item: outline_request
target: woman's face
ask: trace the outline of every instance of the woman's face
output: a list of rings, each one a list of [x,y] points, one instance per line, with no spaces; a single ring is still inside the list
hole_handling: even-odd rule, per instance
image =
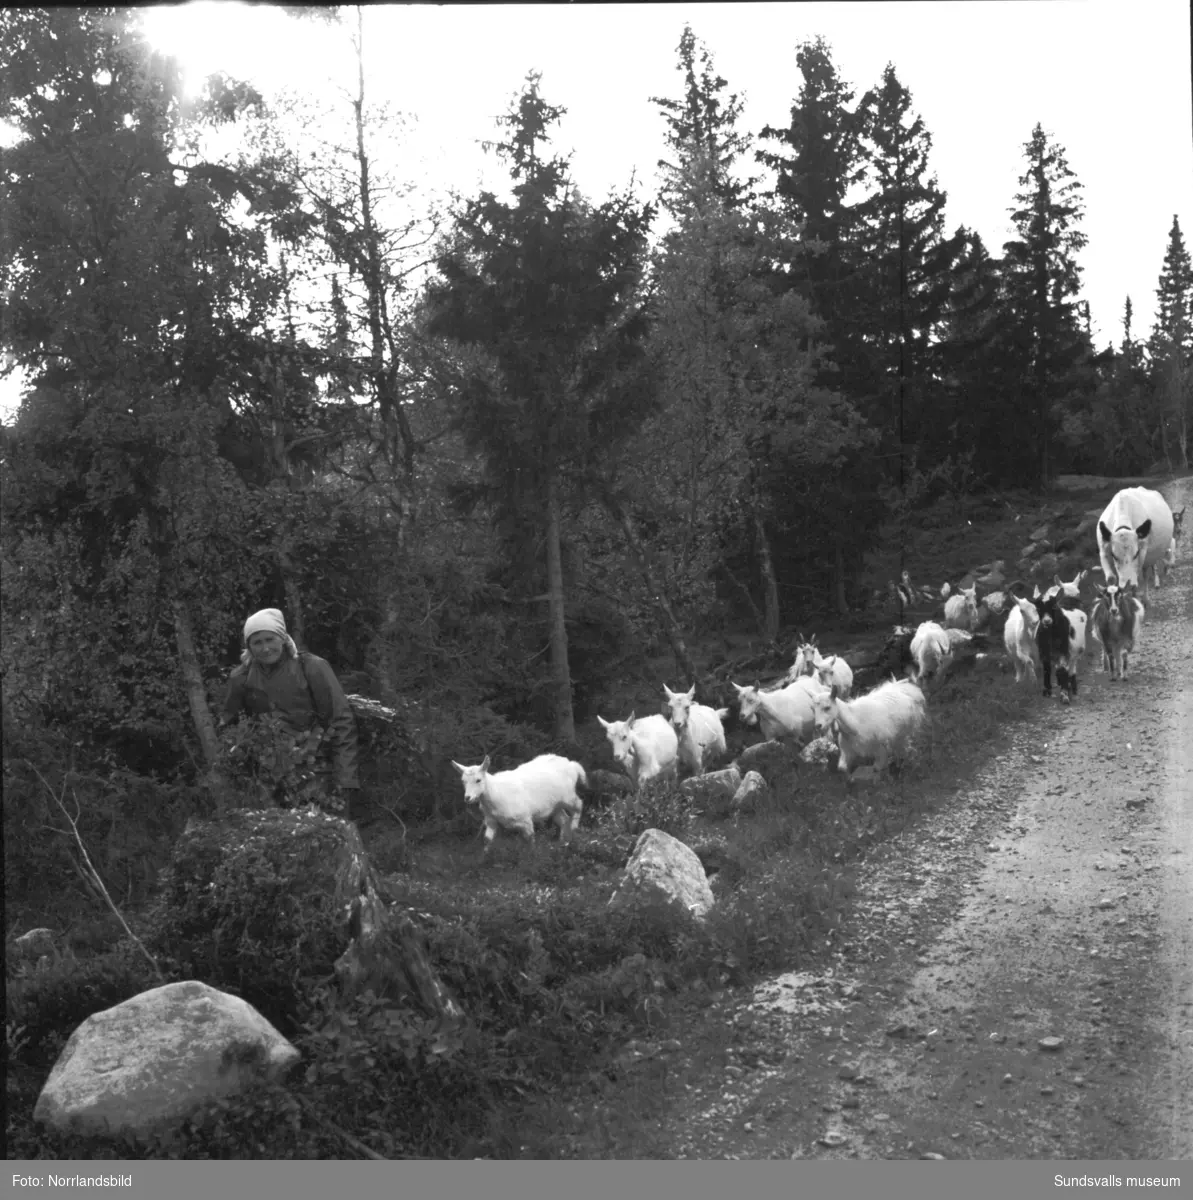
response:
[[[275,665],[282,657],[284,646],[282,639],[276,633],[265,631],[253,633],[248,642],[248,648],[254,659],[263,666]]]

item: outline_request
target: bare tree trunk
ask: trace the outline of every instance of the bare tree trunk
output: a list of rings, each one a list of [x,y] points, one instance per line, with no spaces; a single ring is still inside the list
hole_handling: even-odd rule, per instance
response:
[[[189,612],[183,600],[176,596],[172,600],[176,642],[179,658],[180,669],[195,728],[198,736],[206,765],[210,771],[217,767],[219,755],[219,744],[215,723],[210,709],[194,643],[193,626]]]
[[[547,584],[550,657],[553,680],[556,737],[571,742],[575,742],[575,732],[565,616],[561,544],[561,519],[556,477],[552,473],[547,479],[547,526],[546,530]]]
[[[378,235],[373,218],[370,166],[365,144],[363,43],[363,9],[357,5],[357,34],[354,40],[358,70],[358,93],[353,102],[355,119],[363,243],[365,251],[362,272],[368,295],[368,321],[371,345],[370,372],[388,442],[392,445],[398,440],[393,435],[395,429],[403,444],[403,461],[408,473],[413,469],[414,439],[404,410],[394,394],[394,364],[385,362],[385,329],[387,324],[383,274]]]
[[[606,507],[620,526],[656,609],[660,616],[678,665],[693,685],[699,682],[696,666],[684,639],[681,627],[652,568],[647,554],[629,512],[612,495],[606,495],[605,500]]]
[[[755,506],[752,513],[764,586],[765,634],[770,641],[776,641],[780,624],[779,601],[778,589],[769,542],[760,511]]]

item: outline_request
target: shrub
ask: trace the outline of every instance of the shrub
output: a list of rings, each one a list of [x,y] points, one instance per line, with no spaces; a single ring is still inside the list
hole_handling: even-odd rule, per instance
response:
[[[48,791],[47,785],[63,796],[73,816],[77,805],[79,831],[94,865],[118,904],[143,903],[153,892],[157,873],[168,861],[171,846],[194,808],[197,793],[187,786],[160,782],[147,776],[101,764],[87,771],[64,769],[62,760],[39,768],[46,782],[38,778],[34,761],[10,753],[10,742],[6,739],[3,777],[5,816],[5,898],[10,914],[18,904],[35,910],[42,921],[65,924],[81,905],[93,905],[95,897],[82,881],[82,870],[70,831]]]
[[[267,810],[231,812],[218,824],[194,827],[180,840],[169,868],[163,873],[162,892],[150,918],[149,943],[156,953],[173,955],[184,975],[239,994],[286,1033],[303,1006],[308,977],[327,976],[346,943],[344,920],[333,893],[334,860],[344,843],[334,824],[295,813]],[[310,888],[296,888],[295,880],[312,880]]]
[[[680,791],[678,784],[668,781],[651,782],[640,791],[621,796],[597,816],[597,825],[603,834],[612,832],[636,838],[647,829],[656,828],[682,841],[692,823],[692,800]]]
[[[132,943],[126,940],[107,952],[79,961],[71,953],[51,960],[42,967],[28,967],[6,981],[6,1015],[11,1049],[15,1037],[20,1040],[20,1055],[23,1060],[47,1064],[55,1058],[71,1034],[88,1017],[162,984],[146,959]]]

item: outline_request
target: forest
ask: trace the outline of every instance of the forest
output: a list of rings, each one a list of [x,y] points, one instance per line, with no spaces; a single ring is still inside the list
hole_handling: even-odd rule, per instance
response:
[[[1140,245],[1159,245],[1153,334],[1137,340],[1127,297],[1118,344],[1095,347],[1081,294],[1082,186],[1044,126],[1024,131],[1021,177],[1006,184],[1016,237],[995,249],[966,227],[944,228],[945,185],[930,170],[931,138],[893,64],[860,96],[842,81],[823,39],[796,48],[790,113],[754,133],[740,127],[741,102],[690,27],[679,33],[675,95],[656,99],[663,154],[655,197],[581,195],[551,140],[563,114],[530,74],[493,136],[509,185],[430,212],[414,207],[385,111],[360,86],[336,111],[298,94],[268,104],[249,83],[213,75],[198,102],[183,101],[177,64],[149,46],[133,9],[11,8],[0,14],[0,121],[18,131],[0,170],[0,327],[5,373],[24,372],[23,400],[0,430],[5,896],[10,923],[74,925],[103,912],[90,864],[130,913],[146,907],[188,816],[207,812],[228,751],[217,712],[249,612],[279,607],[297,644],[330,661],[346,689],[402,715],[400,766],[364,766],[366,808],[407,840],[448,833],[477,850],[450,761],[512,764],[545,750],[608,756],[596,717],[619,718],[662,685],[715,690],[713,664],[784,649],[798,628],[889,626],[887,581],[909,562],[908,539],[930,510],[1042,495],[1060,474],[1130,475],[1187,469],[1193,408],[1193,266],[1180,229],[1134,231]],[[360,10],[302,10],[294,19],[337,22],[365,53]],[[441,1154],[477,1144],[431,1132],[394,1151]]]

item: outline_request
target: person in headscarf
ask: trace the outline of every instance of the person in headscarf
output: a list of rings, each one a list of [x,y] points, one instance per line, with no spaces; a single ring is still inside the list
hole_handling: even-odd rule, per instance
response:
[[[357,731],[354,715],[335,673],[326,660],[305,651],[300,653],[287,631],[281,610],[271,608],[258,611],[246,620],[243,633],[245,646],[240,663],[231,674],[221,717],[227,723],[244,714],[255,716],[274,714],[294,745],[317,743],[314,771],[325,806],[333,811],[348,811],[359,788],[357,769]],[[294,778],[284,778],[276,783],[273,798],[277,803],[298,802]]]

